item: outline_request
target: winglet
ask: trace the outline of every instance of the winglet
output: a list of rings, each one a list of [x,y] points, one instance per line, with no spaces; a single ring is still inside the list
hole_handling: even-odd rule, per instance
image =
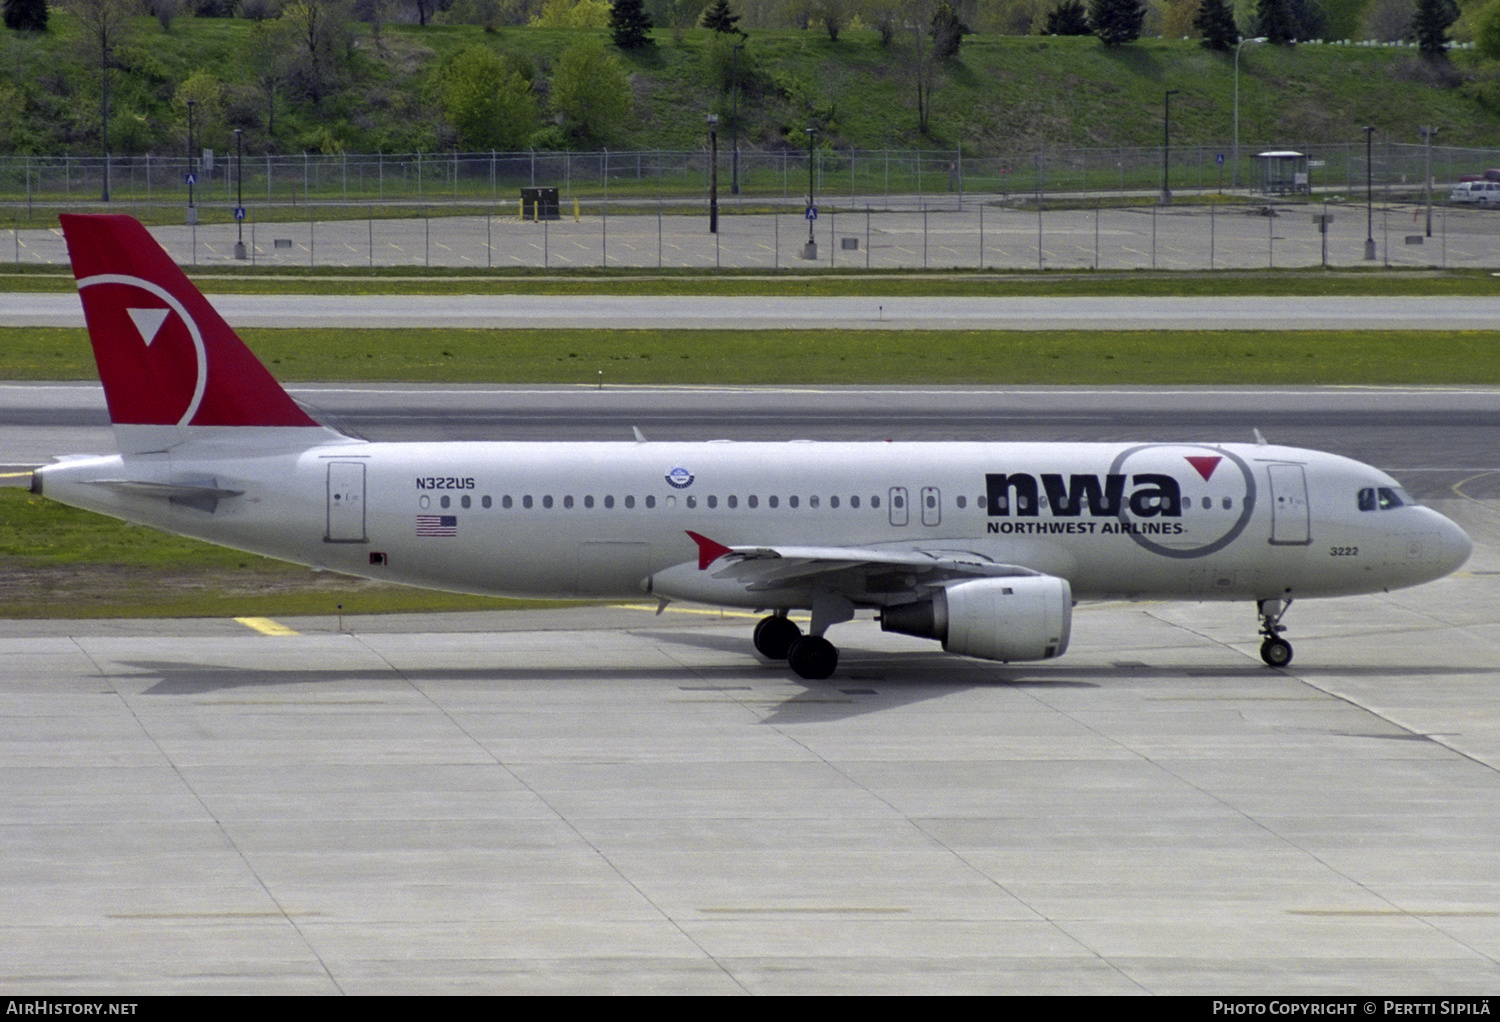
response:
[[[713,563],[721,557],[732,552],[730,548],[691,530],[686,530],[688,535],[699,547],[699,570],[705,570]]]

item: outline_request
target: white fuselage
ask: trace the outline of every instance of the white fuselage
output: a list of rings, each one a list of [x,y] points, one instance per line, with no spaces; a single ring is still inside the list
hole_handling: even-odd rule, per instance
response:
[[[796,544],[964,554],[1067,579],[1076,598],[1282,599],[1372,592],[1429,581],[1454,569],[1469,554],[1468,538],[1442,516],[1408,502],[1385,507],[1361,493],[1400,491],[1390,476],[1341,456],[1272,445],[891,443],[331,443],[293,451],[231,442],[181,444],[170,453],[67,461],[38,470],[39,487],[51,498],[163,529],[287,560],[376,579],[472,593],[552,597],[639,598],[644,594],[764,607],[808,605],[794,585],[770,592],[718,587],[698,567],[693,531],[727,546]],[[875,607],[891,601],[876,588],[856,603]],[[216,497],[173,496],[172,486],[197,488]],[[158,494],[119,481],[160,483]]]

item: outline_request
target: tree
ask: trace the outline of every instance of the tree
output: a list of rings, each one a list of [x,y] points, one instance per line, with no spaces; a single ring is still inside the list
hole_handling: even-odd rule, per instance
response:
[[[191,104],[195,139],[217,140],[226,134],[223,103],[224,88],[221,82],[206,71],[199,69],[190,74],[176,89],[171,100],[172,107],[181,115],[185,135]]]
[[[1415,13],[1414,0],[1372,0],[1361,19],[1362,38],[1386,42],[1396,42],[1404,40],[1410,31]]]
[[[1083,0],[1066,0],[1048,13],[1045,30],[1046,34],[1062,36],[1084,36],[1092,34]]]
[[[1228,51],[1235,46],[1240,36],[1234,17],[1232,6],[1224,0],[1204,0],[1193,20],[1193,25],[1202,35],[1201,46],[1219,52]]]
[[[46,32],[49,13],[45,0],[3,0],[3,22],[7,28],[18,31],[37,32]]]
[[[935,56],[941,59],[950,58],[957,55],[964,35],[973,31],[959,17],[951,3],[946,0],[941,0],[931,19],[932,34]]]
[[[837,42],[839,34],[856,12],[856,0],[810,0],[807,6],[807,14],[810,21],[822,24],[831,42]]]
[[[730,7],[728,0],[717,0],[704,10],[700,23],[702,27],[710,29],[717,33],[736,33],[742,36],[746,35],[737,26],[741,16]]]
[[[83,27],[82,41],[91,62],[97,53],[100,78],[101,147],[104,157],[101,194],[102,201],[109,202],[109,112],[109,67],[113,54],[130,30],[130,18],[135,8],[126,0],[77,0],[72,9]]]
[[[164,33],[170,34],[172,21],[180,14],[183,6],[182,0],[146,0],[145,7],[147,12],[158,21]]]
[[[315,104],[320,104],[324,96],[333,89],[332,71],[342,52],[347,53],[348,35],[347,4],[342,0],[294,0],[284,8],[280,20],[293,27],[298,49],[306,54],[306,62],[296,70],[305,91]]]
[[[1442,61],[1447,59],[1448,38],[1447,33],[1449,27],[1457,18],[1460,12],[1454,0],[1417,0],[1415,12],[1411,24],[1411,29],[1416,39],[1421,56],[1430,61]]]
[[[653,41],[649,33],[653,26],[651,21],[645,10],[643,0],[614,0],[610,16],[610,28],[615,45],[624,50],[640,49],[652,45]]]
[[[458,133],[460,142],[477,149],[521,149],[537,126],[537,104],[531,85],[514,66],[486,46],[476,44],[459,51],[445,61],[438,72],[440,100],[445,114]]]
[[[1105,46],[1117,46],[1133,42],[1139,38],[1146,11],[1140,0],[1091,0],[1089,20],[1095,34]]]
[[[1492,0],[1480,8],[1473,20],[1473,29],[1476,48],[1484,56],[1491,59],[1500,59],[1500,0]]]
[[[917,129],[921,134],[927,135],[930,128],[933,99],[936,88],[939,63],[933,51],[931,33],[923,29],[924,24],[930,25],[937,9],[936,0],[915,0],[907,12],[909,32],[910,47],[901,47],[898,58],[904,66],[904,79],[915,85],[916,97]]]
[[[629,115],[632,103],[629,80],[618,58],[611,54],[597,41],[589,39],[570,46],[559,58],[551,81],[550,106],[562,119],[564,128],[574,137],[598,140],[609,136]]]
[[[1258,33],[1271,43],[1277,45],[1287,45],[1300,38],[1296,19],[1292,6],[1291,0],[1257,0],[1255,22]]]
[[[265,100],[267,116],[267,137],[275,137],[275,123],[276,95],[291,77],[295,44],[293,25],[279,20],[275,22],[256,22],[251,27],[248,43],[248,54],[254,80]]]

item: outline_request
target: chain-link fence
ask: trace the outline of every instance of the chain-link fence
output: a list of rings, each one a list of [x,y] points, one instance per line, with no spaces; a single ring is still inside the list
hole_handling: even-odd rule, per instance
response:
[[[1450,182],[1500,166],[1500,151],[1362,143],[1277,150],[1294,156],[1271,157],[1249,147],[1069,149],[980,161],[941,151],[734,152],[732,144],[697,152],[503,153],[166,158],[124,158],[108,161],[85,157],[13,157],[0,160],[0,199],[10,210],[11,257],[17,263],[66,261],[54,220],[58,210],[116,210],[142,216],[183,264],[243,259],[254,264],[329,266],[411,265],[569,267],[914,268],[1244,268],[1371,263],[1430,266],[1500,266],[1500,210],[1446,205]],[[556,204],[536,202],[536,189],[556,189]]]

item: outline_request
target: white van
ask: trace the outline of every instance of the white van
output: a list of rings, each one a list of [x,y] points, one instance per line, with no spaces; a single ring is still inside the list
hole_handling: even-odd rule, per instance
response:
[[[1448,197],[1449,203],[1460,204],[1500,205],[1500,182],[1484,180],[1461,182],[1453,188]]]

